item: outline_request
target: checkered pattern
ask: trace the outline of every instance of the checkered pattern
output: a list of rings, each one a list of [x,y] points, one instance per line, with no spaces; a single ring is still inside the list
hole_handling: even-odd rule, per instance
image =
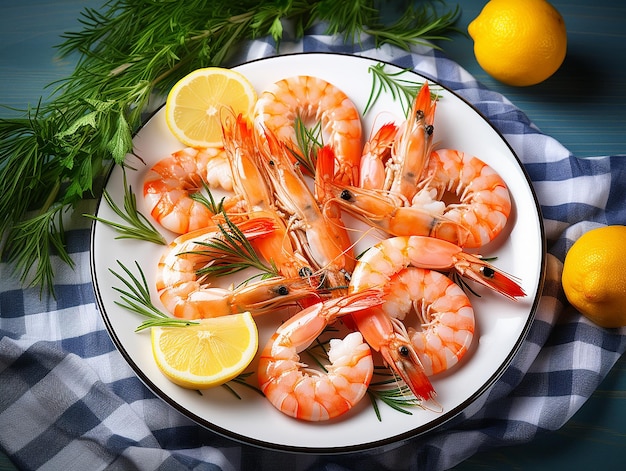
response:
[[[541,431],[558,429],[582,406],[626,348],[626,329],[600,330],[566,304],[560,285],[562,262],[569,246],[585,231],[605,224],[626,224],[626,157],[575,158],[555,140],[541,133],[521,111],[500,95],[484,88],[474,78],[439,52],[427,47],[415,48],[411,53],[392,47],[374,48],[370,38],[364,37],[360,46],[344,46],[339,39],[313,33],[300,42],[282,42],[280,53],[329,51],[362,55],[412,69],[448,87],[472,103],[498,128],[519,156],[531,178],[543,211],[549,253],[545,286],[536,319],[521,350],[500,380],[481,398],[443,430],[412,441],[393,450],[328,457],[302,456],[265,451],[230,441],[194,424],[146,389],[111,343],[95,303],[89,268],[89,222],[77,215],[95,208],[95,202],[87,201],[69,223],[68,244],[77,268],[73,270],[56,262],[56,299],[20,285],[4,263],[0,267],[0,445],[20,469],[147,469],[188,470],[286,469],[320,470],[448,469],[480,450],[530,441]],[[232,64],[277,54],[272,41],[257,40],[244,46]]]

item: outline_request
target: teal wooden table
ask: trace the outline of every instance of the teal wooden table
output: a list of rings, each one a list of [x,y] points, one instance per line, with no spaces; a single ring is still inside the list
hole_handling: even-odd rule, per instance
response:
[[[568,53],[562,68],[548,81],[533,87],[515,88],[498,83],[483,72],[474,59],[471,40],[461,35],[441,45],[450,56],[488,87],[503,94],[528,115],[541,131],[557,139],[578,157],[626,154],[626,11],[626,5],[609,0],[572,0],[552,2],[564,17],[568,31]],[[623,469],[626,455],[626,361],[623,357],[589,400],[561,430],[537,436],[531,443],[476,455],[454,469],[461,471],[508,469],[522,470],[585,469]],[[78,29],[79,12],[86,6],[97,7],[103,2],[74,0],[3,0],[0,18],[0,105],[22,108],[29,104],[35,105],[41,96],[46,97],[49,91],[45,86],[69,74],[74,66],[71,60],[58,60],[52,47],[59,43],[62,32]],[[462,14],[458,24],[463,30],[480,11],[487,0],[467,0],[461,2]],[[15,469],[7,458],[0,454],[0,470]],[[9,109],[0,111],[4,115],[11,113]]]

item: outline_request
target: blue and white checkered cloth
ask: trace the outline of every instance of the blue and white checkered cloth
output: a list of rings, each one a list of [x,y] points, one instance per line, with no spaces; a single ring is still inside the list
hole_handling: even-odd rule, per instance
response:
[[[303,41],[281,43],[281,53],[330,51],[362,55],[412,69],[452,89],[474,105],[496,126],[517,153],[531,178],[543,212],[549,252],[545,286],[533,326],[517,357],[498,382],[447,429],[418,438],[390,451],[319,457],[267,451],[236,443],[199,426],[156,397],[139,380],[111,342],[96,305],[89,266],[90,224],[80,214],[95,209],[95,202],[87,201],[71,220],[67,242],[77,269],[72,270],[59,261],[56,265],[56,298],[40,296],[38,288],[25,289],[11,277],[11,267],[0,264],[0,446],[20,469],[221,470],[273,469],[326,470],[448,469],[481,450],[531,441],[540,431],[559,429],[584,404],[626,348],[626,329],[602,329],[589,322],[567,304],[559,281],[565,253],[578,236],[597,226],[626,223],[626,156],[578,159],[552,138],[543,134],[508,99],[481,86],[471,75],[439,52],[427,47],[415,48],[411,53],[392,47],[374,48],[369,37],[356,47],[345,47],[340,39],[310,33]],[[249,42],[232,64],[278,54],[271,40]]]

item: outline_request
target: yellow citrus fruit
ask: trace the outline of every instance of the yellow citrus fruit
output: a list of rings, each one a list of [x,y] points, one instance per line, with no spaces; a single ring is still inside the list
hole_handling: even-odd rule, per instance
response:
[[[167,96],[165,113],[167,125],[176,138],[184,144],[193,147],[207,147],[218,146],[222,144],[221,112],[224,107],[231,108],[236,115],[240,113],[246,116],[250,113],[257,99],[257,94],[253,86],[245,76],[234,70],[217,67],[209,67],[195,70],[184,77],[174,85]]]
[[[562,285],[568,301],[584,315],[600,326],[608,328],[626,326],[626,226],[618,225],[612,225],[591,230],[581,236],[570,248],[565,259],[562,276]]]
[[[564,60],[567,47],[567,37],[565,23],[561,15],[551,4],[544,0],[489,0],[479,15],[468,25],[468,32],[474,42],[474,52],[479,65],[490,75],[503,83],[515,86],[530,86],[544,81],[556,72]]]
[[[151,331],[152,349],[155,360],[160,370],[173,382],[186,388],[201,389],[220,385],[236,377],[250,364],[258,349],[258,334],[256,325],[250,312],[201,320],[199,324],[182,327],[153,327]]]

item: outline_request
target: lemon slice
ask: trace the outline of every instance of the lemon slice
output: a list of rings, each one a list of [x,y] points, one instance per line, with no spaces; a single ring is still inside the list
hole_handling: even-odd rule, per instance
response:
[[[155,360],[160,370],[173,382],[185,388],[196,389],[208,388],[222,384],[236,377],[250,364],[258,349],[258,333],[256,325],[250,312],[201,320],[199,324],[183,327],[153,327],[151,331],[152,349]]]
[[[249,115],[257,99],[257,94],[253,86],[245,76],[238,72],[229,69],[217,67],[210,67],[195,70],[184,77],[173,86],[168,95],[166,103],[166,122],[170,130],[177,139],[187,146],[198,147],[214,147],[222,144],[221,112],[224,107],[231,108],[237,116],[240,112],[245,116]]]

